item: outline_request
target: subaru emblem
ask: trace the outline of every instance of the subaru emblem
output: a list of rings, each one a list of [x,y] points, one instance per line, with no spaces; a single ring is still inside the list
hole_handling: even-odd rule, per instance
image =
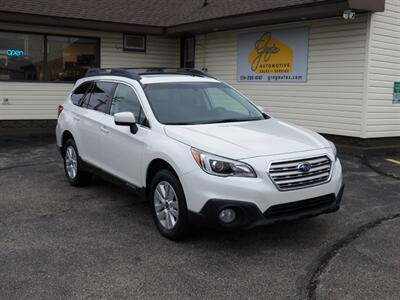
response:
[[[312,167],[311,163],[307,162],[303,163],[302,163],[297,166],[297,170],[303,173],[309,172],[310,171]]]

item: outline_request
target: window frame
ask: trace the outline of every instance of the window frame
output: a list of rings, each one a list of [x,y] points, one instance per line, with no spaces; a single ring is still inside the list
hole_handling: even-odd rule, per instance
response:
[[[47,48],[48,43],[47,40],[48,36],[64,37],[71,38],[83,38],[92,39],[96,40],[98,46],[95,55],[98,56],[99,67],[101,67],[101,38],[99,37],[88,36],[76,35],[60,34],[47,32],[43,32],[12,30],[8,30],[0,29],[0,32],[11,33],[22,34],[26,34],[39,35],[43,37],[43,48],[44,46],[43,60],[44,76],[46,79],[48,72],[48,68],[47,55],[48,57]],[[4,79],[0,79],[0,82],[22,82],[27,83],[25,82],[34,83],[51,83],[55,84],[59,83],[64,84],[72,84],[77,81],[62,81],[40,80],[16,80],[14,79],[10,80]]]
[[[147,49],[147,36],[143,34],[124,33],[123,34],[123,42],[122,40],[123,46],[123,51],[126,52],[141,52],[145,53]],[[143,48],[131,48],[126,46],[126,38],[127,36],[131,36],[142,37],[143,39]]]

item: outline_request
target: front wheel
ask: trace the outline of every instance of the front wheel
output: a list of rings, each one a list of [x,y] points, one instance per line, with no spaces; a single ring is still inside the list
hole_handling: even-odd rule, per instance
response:
[[[186,237],[189,230],[187,205],[183,190],[178,178],[174,173],[168,170],[162,170],[157,173],[152,181],[150,192],[150,198],[154,221],[160,233],[164,236],[172,240],[181,240]]]

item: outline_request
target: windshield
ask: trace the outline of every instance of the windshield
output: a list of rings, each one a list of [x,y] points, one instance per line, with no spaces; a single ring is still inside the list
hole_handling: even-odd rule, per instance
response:
[[[260,120],[265,119],[265,115],[259,110],[243,96],[225,84],[205,82],[195,83],[182,82],[180,83],[156,83],[146,85],[144,89],[151,107],[157,119],[161,123],[171,125],[188,125],[214,123],[234,122]]]

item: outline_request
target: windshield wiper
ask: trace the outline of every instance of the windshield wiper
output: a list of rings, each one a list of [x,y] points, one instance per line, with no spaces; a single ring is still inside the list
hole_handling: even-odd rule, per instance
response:
[[[172,122],[168,123],[163,123],[166,125],[195,125],[195,123],[183,122]]]
[[[240,122],[244,122],[251,121],[262,120],[264,119],[254,118],[243,119],[231,118],[225,118],[227,119],[215,120],[204,121],[186,122],[175,122],[163,123],[166,125],[192,125],[211,124],[221,123]]]
[[[241,119],[233,118],[227,118],[225,119],[213,121],[208,122],[211,123],[221,123],[238,122],[244,122],[249,121],[262,120],[258,118]]]

